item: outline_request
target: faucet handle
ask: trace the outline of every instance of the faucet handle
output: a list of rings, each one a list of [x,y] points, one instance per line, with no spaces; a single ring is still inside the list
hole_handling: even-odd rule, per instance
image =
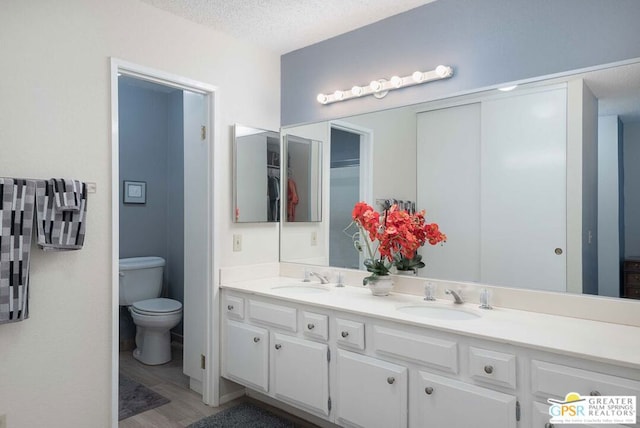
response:
[[[337,281],[336,287],[343,287],[345,286],[343,282],[344,280],[344,276],[343,272],[338,271],[336,277],[336,283]]]
[[[436,285],[431,282],[427,282],[424,287],[424,293],[425,295],[424,300],[427,301],[434,301],[436,300],[435,295],[435,286]]]

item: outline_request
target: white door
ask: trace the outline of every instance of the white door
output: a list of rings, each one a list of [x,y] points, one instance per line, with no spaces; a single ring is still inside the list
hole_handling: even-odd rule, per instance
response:
[[[273,333],[271,344],[272,366],[272,391],[276,397],[310,412],[325,416],[329,416],[329,400],[328,345],[297,338],[276,333]]]
[[[482,103],[481,164],[481,250],[481,282],[491,284],[531,289],[566,291],[566,136],[567,110],[566,89],[562,88],[490,100]]]
[[[266,329],[243,324],[229,319],[226,324],[226,342],[223,348],[222,375],[242,384],[264,392],[268,392],[268,368],[269,337]]]
[[[349,427],[374,428],[407,428],[407,395],[408,381],[407,368],[373,358],[343,350],[338,350],[337,362],[336,419],[337,423]]]
[[[516,397],[484,388],[418,370],[415,374],[415,380],[412,392],[414,401],[412,401],[412,427],[489,427],[516,428]]]
[[[202,127],[208,125],[207,95],[184,91],[184,249],[185,253],[184,262],[184,355],[183,372],[197,382],[202,382],[204,371],[201,367],[201,356],[206,354],[205,347],[207,342],[205,338],[207,311],[206,292],[210,282],[209,268],[212,258],[212,252],[208,245],[210,233],[209,224],[211,191],[209,173],[209,152],[208,135],[202,136]]]
[[[480,104],[472,104],[420,113],[417,117],[417,210],[425,209],[427,221],[438,223],[441,229],[448,237],[447,243],[442,246],[425,245],[420,252],[426,265],[421,273],[431,278],[452,279],[463,281],[480,281]]]

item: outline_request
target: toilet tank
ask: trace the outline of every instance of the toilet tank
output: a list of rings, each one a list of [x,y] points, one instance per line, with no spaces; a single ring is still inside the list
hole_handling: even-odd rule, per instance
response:
[[[125,258],[119,260],[119,305],[130,305],[137,301],[160,297],[162,291],[163,281],[163,271],[165,264],[164,258],[151,256],[152,257],[145,257]]]

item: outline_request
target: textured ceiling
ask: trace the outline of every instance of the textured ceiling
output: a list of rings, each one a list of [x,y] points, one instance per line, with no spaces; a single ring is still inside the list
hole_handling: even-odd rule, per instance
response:
[[[282,54],[313,44],[431,2],[436,0],[141,0],[144,2],[195,22],[206,25],[233,36]]]

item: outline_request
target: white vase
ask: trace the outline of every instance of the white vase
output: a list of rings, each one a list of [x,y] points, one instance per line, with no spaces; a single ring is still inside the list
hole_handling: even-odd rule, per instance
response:
[[[369,279],[367,283],[370,290],[374,296],[387,296],[393,288],[393,280],[390,276],[386,275],[384,276],[379,276],[375,279]]]

